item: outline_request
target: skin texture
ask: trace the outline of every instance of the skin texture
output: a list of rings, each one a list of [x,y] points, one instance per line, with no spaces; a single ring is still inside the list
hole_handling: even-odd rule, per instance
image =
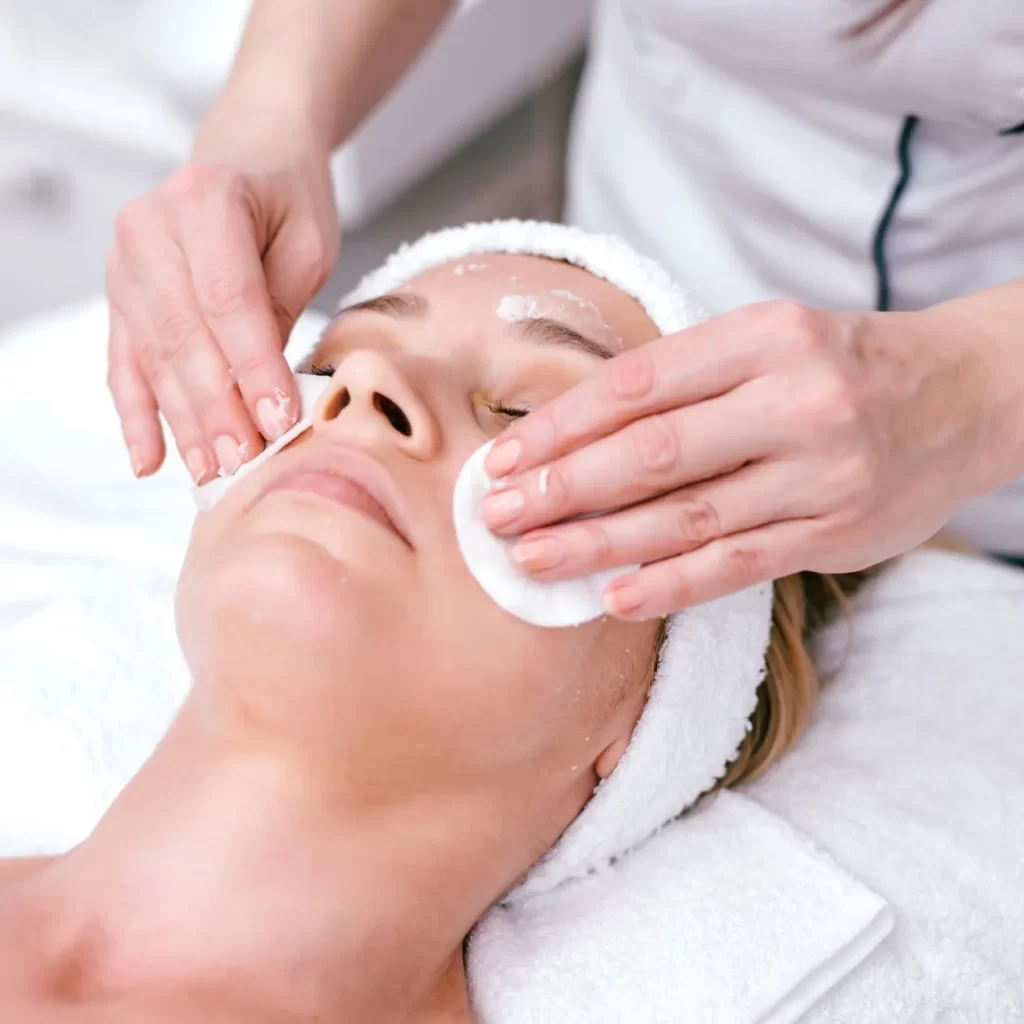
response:
[[[62,858],[0,866],[0,1007],[13,1019],[45,1024],[64,1021],[350,1022],[420,1024],[471,1021],[461,947],[474,922],[557,838],[620,758],[643,705],[653,660],[656,626],[610,619],[567,630],[540,630],[504,614],[485,597],[460,560],[451,521],[451,488],[466,457],[508,425],[507,409],[544,403],[589,373],[599,358],[561,343],[524,341],[525,324],[507,323],[496,312],[504,295],[570,291],[598,309],[610,335],[629,345],[647,342],[655,331],[635,302],[573,267],[538,259],[502,256],[470,275],[439,267],[409,285],[430,307],[414,317],[359,310],[334,322],[311,362],[336,371],[331,389],[316,406],[314,429],[244,480],[196,523],[177,598],[178,631],[195,686],[165,740],[86,841]],[[301,466],[351,466],[354,454],[375,460],[403,538],[372,516],[309,491],[272,488]],[[568,304],[558,311],[569,326],[587,327]]]

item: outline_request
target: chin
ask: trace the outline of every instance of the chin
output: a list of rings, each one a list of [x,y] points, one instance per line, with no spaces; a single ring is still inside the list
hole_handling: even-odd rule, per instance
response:
[[[195,678],[229,673],[244,661],[253,671],[274,666],[275,674],[293,675],[302,662],[338,656],[338,651],[367,645],[368,640],[395,611],[397,584],[368,569],[365,557],[347,562],[324,550],[321,543],[307,536],[267,532],[224,538],[203,558],[189,558],[182,573],[175,605],[180,644]]]

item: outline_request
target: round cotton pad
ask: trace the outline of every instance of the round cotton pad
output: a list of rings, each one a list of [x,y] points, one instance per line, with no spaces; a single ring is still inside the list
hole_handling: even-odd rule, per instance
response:
[[[502,609],[530,624],[545,627],[570,627],[598,618],[606,612],[603,596],[606,587],[613,579],[635,570],[635,566],[619,567],[576,579],[552,582],[535,581],[520,569],[513,556],[516,541],[498,537],[485,525],[480,512],[480,503],[493,484],[484,467],[484,461],[493,441],[489,442],[467,460],[456,482],[453,500],[453,517],[458,544],[467,567],[488,596]]]

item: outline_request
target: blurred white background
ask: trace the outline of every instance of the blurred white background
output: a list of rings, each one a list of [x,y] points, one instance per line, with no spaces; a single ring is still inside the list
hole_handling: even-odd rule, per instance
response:
[[[186,158],[195,128],[226,77],[246,16],[249,0],[0,0],[0,327],[22,317],[92,297],[103,290],[105,261],[117,212],[132,197],[151,188]],[[505,216],[559,217],[562,198],[562,169],[568,121],[593,0],[463,0],[461,7],[407,78],[335,158],[334,176],[344,233],[341,264],[315,304],[327,310],[348,285],[402,241],[429,229],[472,219]]]

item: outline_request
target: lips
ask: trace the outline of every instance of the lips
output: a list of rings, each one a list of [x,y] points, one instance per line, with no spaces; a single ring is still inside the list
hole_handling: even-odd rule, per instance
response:
[[[253,505],[272,492],[287,490],[314,494],[352,510],[374,521],[392,533],[408,547],[413,548],[401,497],[391,477],[380,463],[363,450],[351,448],[334,447],[304,452],[279,473],[259,494]]]

